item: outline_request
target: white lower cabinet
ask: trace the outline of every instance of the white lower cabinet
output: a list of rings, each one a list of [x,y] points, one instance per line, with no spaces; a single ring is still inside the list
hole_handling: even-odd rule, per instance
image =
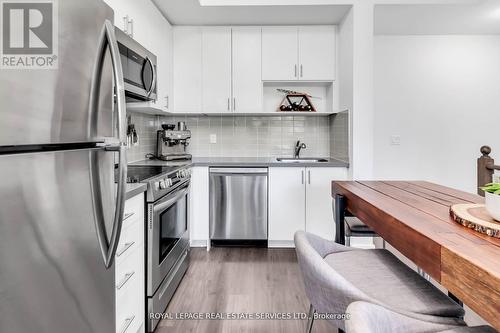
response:
[[[333,240],[335,236],[335,225],[333,220],[331,186],[332,180],[347,180],[347,168],[323,167],[270,167],[269,172],[269,247],[293,247],[293,235],[298,230],[304,230],[318,235],[327,239]]]
[[[209,236],[209,168],[205,166],[198,166],[191,169],[191,181],[188,222],[189,226],[190,241],[192,247],[204,247],[208,246]]]
[[[305,169],[298,167],[269,167],[269,173],[268,184],[269,198],[268,245],[274,247],[286,247],[293,246],[293,237],[296,230],[305,230]]]
[[[144,194],[140,194],[126,201],[122,231],[115,258],[115,286],[116,318],[116,332],[121,333],[143,333],[145,330],[145,292],[144,277],[145,276],[144,265]]]
[[[335,234],[335,226],[333,217],[332,202],[332,196],[331,192],[332,188],[331,182],[334,180],[347,180],[347,168],[317,167],[313,168],[306,168],[306,212],[305,216],[306,222],[306,231],[330,240],[334,240]]]
[[[348,176],[346,168],[336,167],[311,167],[290,166],[286,167],[268,167],[268,247],[294,247],[293,241],[294,233],[298,230],[305,230],[331,240],[335,238],[335,227],[332,209],[331,182],[335,180],[346,180]],[[205,247],[209,245],[209,168],[205,166],[192,167],[192,172],[190,196],[189,223],[190,238],[192,247]]]

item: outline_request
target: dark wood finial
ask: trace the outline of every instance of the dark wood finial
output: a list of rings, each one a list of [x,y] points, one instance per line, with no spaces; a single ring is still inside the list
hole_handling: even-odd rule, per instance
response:
[[[488,146],[482,146],[480,149],[480,150],[483,155],[484,156],[488,156],[491,152],[491,148]]]

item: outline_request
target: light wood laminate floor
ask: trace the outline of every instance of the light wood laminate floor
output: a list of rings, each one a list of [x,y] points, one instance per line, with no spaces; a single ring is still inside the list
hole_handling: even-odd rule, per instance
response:
[[[294,249],[240,248],[212,248],[209,253],[204,249],[198,248],[191,251],[191,264],[166,311],[170,314],[201,312],[234,313],[307,313],[309,307]],[[307,320],[177,320],[165,319],[160,322],[156,332],[165,333],[204,332],[208,333],[225,332],[305,332]],[[335,332],[337,331],[325,321],[316,321],[313,329],[314,333]]]

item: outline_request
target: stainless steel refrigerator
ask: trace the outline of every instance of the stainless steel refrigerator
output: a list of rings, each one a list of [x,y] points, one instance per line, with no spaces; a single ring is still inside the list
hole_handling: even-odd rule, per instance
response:
[[[123,216],[126,172],[125,139],[125,95],[118,48],[114,34],[113,11],[100,0],[58,0],[58,69],[0,69],[0,214],[0,333],[90,333],[115,333],[115,279],[113,259],[121,229],[121,221]],[[115,171],[119,174],[117,184],[114,175]]]

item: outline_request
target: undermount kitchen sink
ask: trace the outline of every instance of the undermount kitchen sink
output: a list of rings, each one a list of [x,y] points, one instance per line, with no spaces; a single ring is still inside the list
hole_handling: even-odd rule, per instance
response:
[[[286,163],[317,163],[328,162],[328,160],[323,158],[277,158],[278,163],[279,162]]]

